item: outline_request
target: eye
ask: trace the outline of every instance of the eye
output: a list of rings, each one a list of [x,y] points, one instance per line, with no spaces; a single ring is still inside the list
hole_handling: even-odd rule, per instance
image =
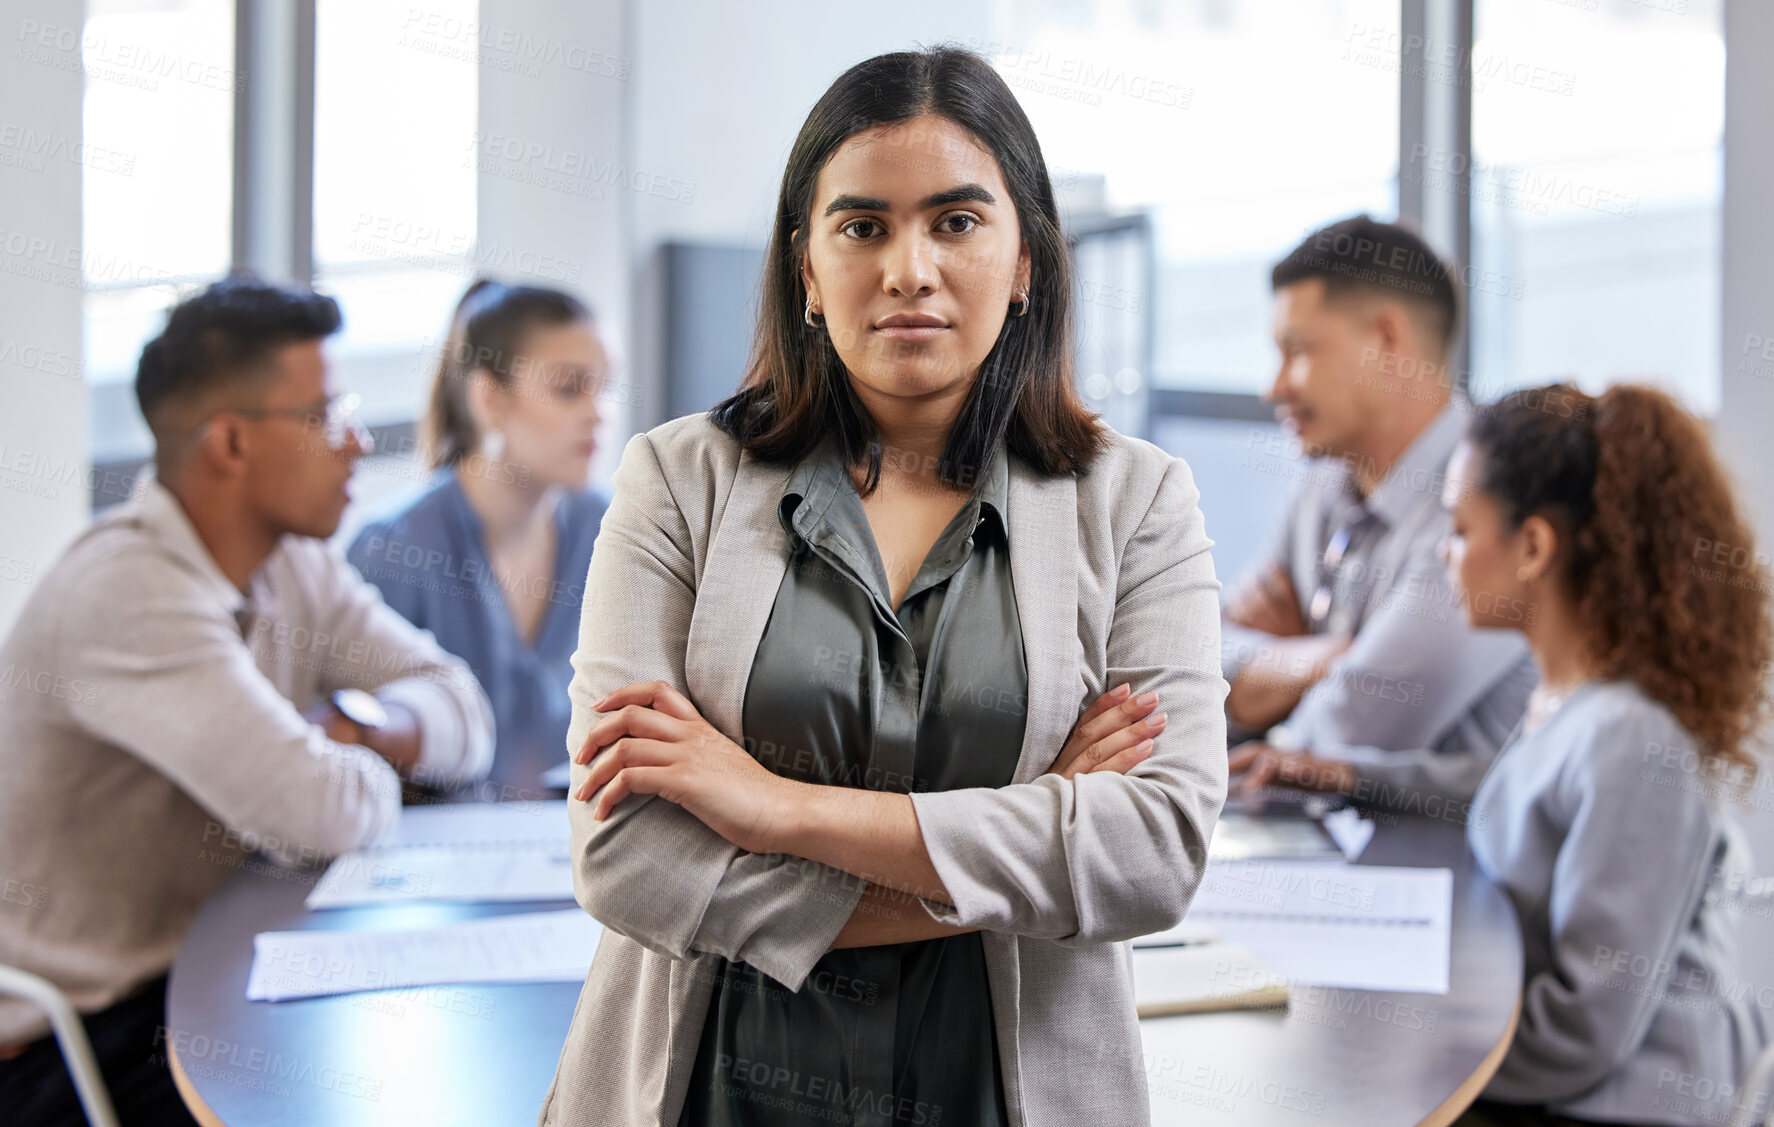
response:
[[[841,234],[847,234],[854,238],[869,238],[869,233],[857,233],[855,229],[862,226],[868,226],[879,227],[878,222],[871,218],[860,218],[845,223],[839,230]]]
[[[945,216],[939,221],[939,225],[947,234],[966,234],[979,225],[980,221],[976,216],[965,212],[956,212]],[[958,221],[964,225],[959,227],[955,226]]]

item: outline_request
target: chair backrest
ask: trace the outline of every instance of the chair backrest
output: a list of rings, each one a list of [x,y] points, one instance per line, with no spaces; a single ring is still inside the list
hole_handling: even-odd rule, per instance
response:
[[[46,1012],[63,1056],[70,1070],[79,1099],[89,1122],[96,1127],[118,1127],[117,1117],[78,1013],[64,993],[47,979],[0,963],[0,992],[25,998],[35,1003]]]

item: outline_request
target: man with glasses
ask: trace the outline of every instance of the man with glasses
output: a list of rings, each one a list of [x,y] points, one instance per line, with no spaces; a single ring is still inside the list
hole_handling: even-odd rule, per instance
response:
[[[377,841],[399,818],[401,776],[439,787],[484,775],[494,746],[490,708],[469,670],[399,616],[327,544],[346,507],[353,464],[372,447],[352,396],[338,393],[322,345],[341,323],[332,299],[239,276],[216,284],[179,305],[140,358],[137,399],[156,442],[154,473],[132,500],[102,515],[39,585],[0,652],[0,877],[19,894],[0,904],[0,961],[50,979],[81,1009],[124,1122],[187,1122],[167,1071],[164,978],[191,921],[209,892],[259,852],[303,865]],[[0,1104],[21,1123],[80,1122],[68,1074],[40,1013],[18,999],[0,998]]]
[[[1286,434],[1275,444],[1311,460],[1259,459],[1258,466],[1283,466],[1301,483],[1275,543],[1225,601],[1222,644],[1231,742],[1271,735],[1232,752],[1246,794],[1272,784],[1346,793],[1371,804],[1459,818],[1490,763],[1522,715],[1537,675],[1518,632],[1471,629],[1446,580],[1438,549],[1449,528],[1440,500],[1444,470],[1472,409],[1448,364],[1459,308],[1457,275],[1414,230],[1358,216],[1312,233],[1272,271],[1274,326],[1281,365],[1268,395]]]

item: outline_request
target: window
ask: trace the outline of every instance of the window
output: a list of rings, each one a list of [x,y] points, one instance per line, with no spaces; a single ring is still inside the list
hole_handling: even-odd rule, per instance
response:
[[[85,368],[93,388],[93,457],[98,461],[146,454],[151,442],[136,410],[131,387],[142,344],[158,333],[181,288],[207,282],[226,271],[230,262],[233,110],[237,74],[233,64],[233,4],[226,0],[169,0],[151,7],[114,0],[91,0],[79,50],[86,74],[83,119],[83,254]]]
[[[478,112],[478,3],[474,0],[445,0],[417,8],[323,0],[316,9],[314,241],[315,287],[340,301],[346,326],[330,347],[345,382],[364,397],[364,416],[372,423],[410,421],[422,412],[432,359],[454,304],[474,276],[477,196],[473,144]]]
[[[1474,274],[1501,282],[1472,293],[1473,392],[1486,400],[1507,389],[1574,377],[1590,392],[1624,378],[1658,383],[1703,415],[1719,407],[1719,246],[1725,58],[1720,0],[1481,0],[1476,10],[1473,95],[1472,212]]]
[[[1152,305],[1152,386],[1253,394],[1265,388],[1275,365],[1269,320],[1268,269],[1310,230],[1363,209],[1383,217],[1395,214],[1399,116],[1398,0],[1292,0],[1286,3],[1234,4],[1230,0],[1124,1],[1084,7],[1041,0],[1011,0],[998,6],[998,42],[981,44],[1028,112],[1055,174],[1056,188],[1078,210],[1149,211],[1155,244],[1153,293],[1133,296]],[[1123,280],[1079,278],[1112,294]]]

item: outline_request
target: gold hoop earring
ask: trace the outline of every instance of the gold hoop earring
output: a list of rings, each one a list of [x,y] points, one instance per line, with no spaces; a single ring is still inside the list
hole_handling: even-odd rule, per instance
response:
[[[824,320],[822,315],[819,321],[814,321],[815,315],[811,294],[809,294],[805,305],[803,318],[808,327],[816,329],[823,327]]]

